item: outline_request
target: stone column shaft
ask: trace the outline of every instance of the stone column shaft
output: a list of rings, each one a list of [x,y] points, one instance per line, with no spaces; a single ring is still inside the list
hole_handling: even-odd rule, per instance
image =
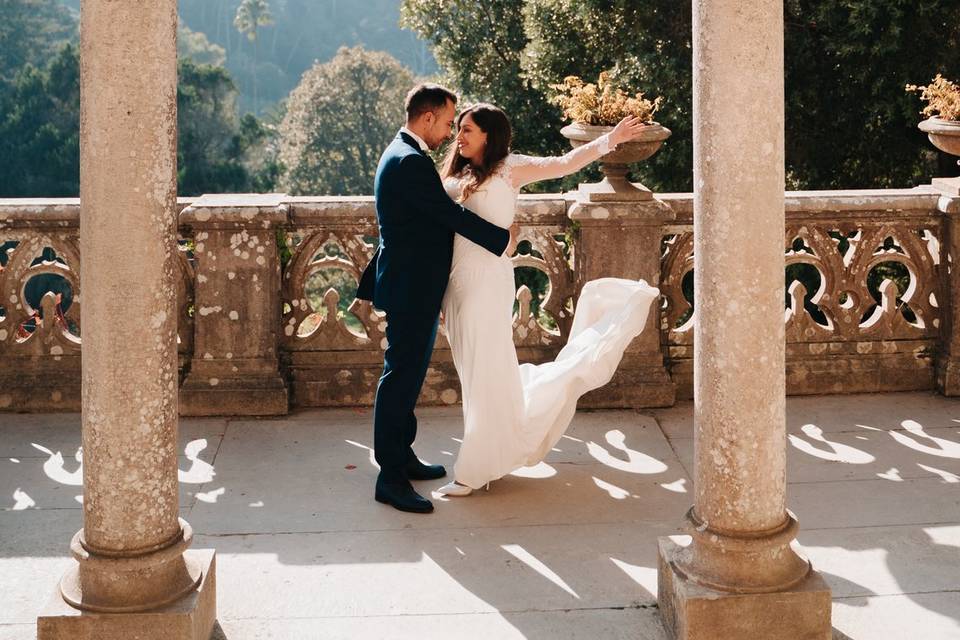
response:
[[[768,530],[785,522],[785,398],[783,294],[784,280],[784,148],[782,3],[768,1],[745,4],[730,0],[702,0],[695,2],[694,87],[694,234],[695,276],[694,419],[697,457],[695,511],[712,528],[731,532]]]
[[[176,290],[174,286],[176,234],[176,2],[168,0],[124,7],[113,2],[85,0],[82,18],[81,99],[81,257],[83,348],[84,537],[86,546],[113,553],[149,549],[164,545],[179,534],[176,437],[177,417]],[[142,56],[143,47],[153,54]]]
[[[61,579],[60,594],[73,611],[54,608],[37,620],[40,640],[59,638],[192,638],[209,632],[213,623],[213,592],[205,593],[206,614],[196,621],[197,590],[213,566],[209,553],[204,560],[184,554],[193,537],[189,525],[178,517],[177,411],[176,166],[177,122],[176,0],[141,2],[84,0],[81,15],[81,210],[80,241],[82,294],[82,424],[84,495],[84,525],[70,543],[76,563]],[[176,612],[166,621],[162,607],[176,604]]]
[[[659,598],[666,628],[676,639],[830,638],[830,597],[828,588],[792,546],[798,523],[786,510],[784,279],[784,129],[783,6],[778,0],[743,3],[738,0],[693,0],[695,324],[694,371],[695,503],[688,516],[691,539],[686,547],[661,539]]]

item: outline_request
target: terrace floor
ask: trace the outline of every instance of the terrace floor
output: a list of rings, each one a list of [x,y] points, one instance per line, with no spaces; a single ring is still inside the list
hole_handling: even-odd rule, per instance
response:
[[[651,640],[664,638],[656,605],[656,539],[675,534],[692,499],[692,405],[688,401],[668,410],[581,412],[546,463],[492,484],[490,491],[459,499],[437,499],[431,516],[404,514],[374,502],[369,410],[309,410],[278,419],[184,419],[181,423],[181,510],[196,532],[195,548],[217,548],[219,637],[228,639],[371,638],[581,638]],[[835,637],[862,640],[960,638],[960,401],[925,393],[788,398],[788,503],[801,522],[800,542],[833,589]],[[79,461],[79,414],[0,414],[0,640],[35,638],[35,619],[69,563],[68,540],[82,525]],[[422,410],[418,450],[423,459],[452,465],[462,424],[458,407]],[[444,482],[418,483],[427,493]]]

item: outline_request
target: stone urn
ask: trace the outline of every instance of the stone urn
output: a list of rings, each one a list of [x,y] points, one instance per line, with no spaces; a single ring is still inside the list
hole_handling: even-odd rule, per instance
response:
[[[622,144],[599,160],[604,177],[600,183],[580,184],[580,192],[586,195],[590,202],[607,202],[649,200],[653,198],[652,192],[641,184],[630,182],[627,178],[628,164],[646,160],[654,154],[671,134],[670,130],[654,121],[644,127],[640,137],[630,142]],[[570,140],[571,144],[575,148],[592,141],[612,130],[613,126],[599,126],[574,123],[561,128],[561,134]]]
[[[960,121],[950,120],[945,120],[938,117],[932,117],[921,122],[918,126],[919,129],[927,134],[929,139],[937,148],[946,153],[956,156],[960,156]]]
[[[938,117],[932,117],[919,123],[918,128],[927,134],[929,139],[935,147],[948,154],[955,156],[960,156],[960,121],[942,119]],[[955,196],[960,196],[960,178],[933,178],[932,186]]]

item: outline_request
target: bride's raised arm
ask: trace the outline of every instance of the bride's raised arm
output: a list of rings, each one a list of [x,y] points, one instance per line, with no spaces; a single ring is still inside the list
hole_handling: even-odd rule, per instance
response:
[[[525,185],[539,181],[563,177],[579,170],[613,150],[617,145],[631,140],[638,136],[644,125],[637,117],[626,117],[608,133],[561,156],[549,157],[541,157],[513,154],[509,157],[509,178],[514,188],[518,190]]]

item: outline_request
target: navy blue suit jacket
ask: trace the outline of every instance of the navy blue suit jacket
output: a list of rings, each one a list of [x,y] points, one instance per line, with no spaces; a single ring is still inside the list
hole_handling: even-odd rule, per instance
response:
[[[503,254],[509,242],[509,231],[492,224],[452,200],[446,193],[432,160],[421,149],[412,137],[401,131],[382,154],[376,174],[374,188],[380,238],[378,250],[361,277],[357,293],[358,298],[373,301],[375,307],[387,312],[422,312],[436,316],[439,311],[448,280],[452,258],[454,233],[459,234],[497,255]]]

